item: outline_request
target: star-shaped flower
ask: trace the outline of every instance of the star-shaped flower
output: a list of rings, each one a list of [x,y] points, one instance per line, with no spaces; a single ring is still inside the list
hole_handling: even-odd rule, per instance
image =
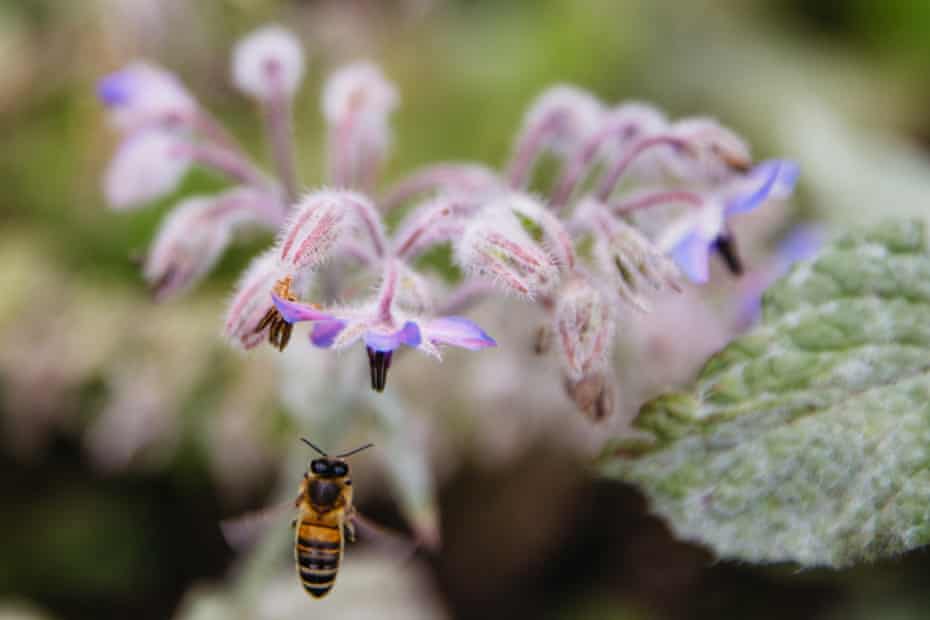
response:
[[[759,164],[743,177],[732,182],[709,198],[705,204],[672,224],[658,240],[657,245],[664,251],[671,255],[681,270],[694,282],[705,283],[709,278],[709,257],[712,249],[719,251],[731,272],[738,276],[742,271],[742,264],[736,251],[735,242],[727,224],[730,217],[753,210],[770,199],[784,199],[792,192],[798,176],[798,166],[792,162],[781,160],[770,160]]]
[[[346,348],[360,339],[364,341],[370,362],[372,389],[383,391],[393,352],[402,345],[412,347],[439,358],[439,347],[445,345],[454,346],[474,351],[496,345],[495,341],[475,323],[462,317],[452,316],[427,319],[419,317],[401,317],[396,310],[385,316],[378,302],[372,302],[358,308],[348,308],[331,312],[325,311],[314,305],[287,300],[272,293],[273,300],[279,314],[289,324],[305,321],[314,323],[310,341],[317,347],[339,349]]]

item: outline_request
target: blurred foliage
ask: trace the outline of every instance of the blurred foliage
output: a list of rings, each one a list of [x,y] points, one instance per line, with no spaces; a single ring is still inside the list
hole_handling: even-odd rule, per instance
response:
[[[95,80],[134,57],[147,56],[178,72],[253,152],[264,149],[252,107],[228,86],[227,53],[235,38],[267,20],[286,22],[307,41],[312,67],[296,120],[304,186],[316,186],[321,178],[323,130],[314,96],[324,75],[346,58],[374,57],[397,82],[404,99],[395,123],[397,148],[389,165],[388,180],[433,159],[478,159],[495,165],[505,160],[524,107],[541,88],[554,82],[576,83],[607,99],[651,99],[673,114],[711,113],[748,135],[760,158],[778,153],[802,162],[802,213],[832,225],[894,213],[929,215],[930,175],[925,149],[930,139],[930,4],[919,0],[897,2],[772,0],[511,0],[315,0],[81,0],[0,0],[0,177],[5,181],[0,209],[0,416],[3,426],[0,478],[4,507],[0,519],[0,598],[14,601],[0,608],[2,617],[41,617],[17,602],[26,599],[62,618],[165,618],[194,584],[228,577],[233,556],[218,537],[216,519],[265,501],[281,469],[275,458],[294,438],[292,423],[274,405],[274,379],[267,363],[248,363],[227,352],[216,336],[223,298],[248,257],[268,239],[251,239],[225,257],[217,274],[195,296],[168,306],[152,306],[134,265],[173,198],[131,215],[106,211],[99,192],[100,174],[115,144],[93,97]],[[629,488],[592,482],[579,462],[540,443],[503,462],[484,455],[482,444],[439,488],[445,550],[427,561],[429,572],[395,577],[400,587],[435,589],[441,601],[428,608],[457,617],[539,617],[597,619],[672,617],[920,618],[928,572],[925,554],[839,573],[781,571],[710,563],[705,552],[675,541]],[[122,470],[101,471],[83,434],[120,392],[119,368],[170,368],[151,406],[174,421],[161,435],[139,446]],[[213,190],[223,181],[198,171],[189,176],[178,195]],[[400,525],[397,507],[375,494],[367,508],[390,524]],[[480,421],[503,437],[530,433],[519,423],[507,433],[501,410]],[[437,417],[459,432],[465,423],[448,415],[448,401],[436,400]],[[42,434],[33,451],[22,451],[26,431]],[[126,412],[142,412],[130,389]],[[500,549],[489,568],[486,549]],[[281,580],[282,593],[298,588]]]

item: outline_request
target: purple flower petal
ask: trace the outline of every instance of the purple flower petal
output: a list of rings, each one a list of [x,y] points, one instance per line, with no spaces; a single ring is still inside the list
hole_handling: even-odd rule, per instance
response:
[[[799,175],[799,168],[792,162],[780,160],[770,160],[757,165],[748,175],[748,179],[762,183],[755,190],[735,196],[728,201],[725,210],[728,217],[733,215],[750,211],[757,207],[770,197],[785,198],[790,194]]]
[[[395,350],[402,344],[412,347],[418,346],[422,340],[420,329],[416,323],[412,321],[407,321],[402,328],[394,332],[385,334],[369,330],[364,335],[364,339],[367,346],[374,351],[386,352]]]
[[[681,240],[671,251],[670,255],[685,275],[694,282],[703,284],[709,280],[709,250],[711,243],[703,239],[693,232]]]
[[[339,320],[321,321],[314,324],[310,338],[313,345],[322,348],[327,348],[331,347],[338,336],[346,327],[346,322]]]
[[[310,305],[285,300],[272,293],[272,298],[275,305],[281,315],[288,323],[292,323],[304,321],[330,321],[339,320],[333,316],[317,309]]]
[[[107,106],[116,106],[125,104],[130,100],[133,76],[125,71],[121,71],[110,74],[99,81],[97,89],[98,98]]]
[[[455,346],[474,351],[488,347],[496,346],[496,341],[492,338],[480,327],[476,323],[461,317],[452,316],[439,318],[429,322],[424,328],[427,340],[432,343]]]

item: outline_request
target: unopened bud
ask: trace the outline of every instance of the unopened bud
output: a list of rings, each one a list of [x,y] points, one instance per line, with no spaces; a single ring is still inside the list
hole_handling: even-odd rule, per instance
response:
[[[567,376],[564,379],[564,386],[567,394],[573,401],[579,410],[594,422],[603,421],[612,415],[615,402],[614,386],[602,372],[595,372],[584,376],[578,380],[574,380]]]
[[[734,172],[745,172],[750,169],[752,162],[749,145],[733,131],[708,118],[689,118],[676,122],[671,129],[672,135],[683,139],[687,145],[687,151],[666,155],[665,160],[674,175],[684,180],[717,182],[731,177]]]
[[[602,121],[603,115],[603,106],[598,99],[585,90],[569,85],[556,85],[546,90],[534,101],[527,113],[524,122],[523,139],[530,137],[535,132],[543,132],[545,145],[554,152],[560,155],[568,155],[576,149],[584,139],[596,131]]]
[[[370,187],[390,144],[391,136],[387,118],[397,105],[398,95],[393,85],[385,79],[379,68],[371,63],[358,62],[340,70],[327,80],[323,95],[323,112],[330,129],[330,143],[329,148],[331,181],[339,186],[350,187]]]
[[[607,366],[607,358],[612,342],[614,330],[614,320],[601,293],[583,280],[575,279],[565,285],[556,299],[553,321],[553,326],[556,338],[559,343],[562,361],[568,376],[576,380],[589,373],[602,371]]]
[[[660,134],[668,129],[668,122],[664,114],[652,105],[639,102],[626,102],[611,109],[605,113],[602,131],[609,132],[614,138],[604,143],[604,153],[607,158],[615,160],[623,156],[626,150],[639,140],[647,136]],[[649,151],[643,153],[630,164],[628,173],[640,180],[657,180],[660,176],[662,168],[662,154],[658,151]]]
[[[259,223],[269,226],[270,212],[278,207],[274,197],[251,188],[239,188],[214,196],[194,197],[181,202],[165,219],[155,238],[144,266],[144,275],[158,300],[176,295],[189,289],[209,272],[229,243],[234,232],[242,225]]]
[[[104,191],[108,204],[115,209],[127,209],[140,206],[173,192],[177,187],[190,167],[192,160],[177,148],[183,140],[175,134],[159,130],[145,130],[135,133],[123,141],[107,168],[104,178]]]
[[[284,228],[278,244],[278,254],[283,270],[291,272],[313,269],[325,260],[343,232],[347,217],[352,213],[346,203],[346,199],[366,200],[362,197],[345,192],[329,191],[321,191],[309,195],[300,202],[294,210],[294,214]]]
[[[644,310],[649,308],[642,294],[642,286],[644,282],[657,291],[669,288],[676,291],[681,291],[680,274],[673,261],[666,257],[658,247],[637,230],[621,220],[614,220],[609,233],[599,236],[594,245],[595,257],[602,272],[608,276],[613,287],[623,299]]]
[[[481,211],[466,229],[455,247],[456,259],[459,265],[468,272],[488,278],[506,289],[529,298],[545,293],[553,288],[559,280],[558,268],[552,257],[530,238],[505,202],[492,204]]]
[[[349,115],[357,115],[370,119],[379,118],[384,119],[394,110],[398,102],[398,95],[394,86],[384,76],[379,67],[369,62],[358,62],[342,68],[333,74],[325,83],[323,97],[323,109],[324,117],[330,125],[336,125]]]
[[[272,99],[278,91],[292,97],[299,87],[304,73],[304,53],[299,41],[292,33],[279,26],[270,25],[262,28],[248,35],[237,44],[233,53],[233,82],[241,91],[260,100]]]
[[[196,112],[197,102],[174,75],[153,65],[139,61],[105,77],[99,82],[97,92],[101,101],[110,111],[112,122],[120,129],[125,130],[136,129],[148,125],[172,124]]]

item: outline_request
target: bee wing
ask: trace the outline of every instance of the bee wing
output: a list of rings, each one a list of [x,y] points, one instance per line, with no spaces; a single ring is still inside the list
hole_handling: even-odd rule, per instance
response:
[[[281,523],[287,514],[294,513],[294,504],[290,501],[285,501],[265,508],[243,514],[229,519],[221,520],[219,524],[224,538],[229,546],[235,550],[240,551],[252,545],[264,531],[273,526]]]
[[[361,538],[370,541],[403,562],[411,559],[419,547],[418,542],[408,536],[380,525],[365,517],[355,509],[349,518],[355,526]]]

